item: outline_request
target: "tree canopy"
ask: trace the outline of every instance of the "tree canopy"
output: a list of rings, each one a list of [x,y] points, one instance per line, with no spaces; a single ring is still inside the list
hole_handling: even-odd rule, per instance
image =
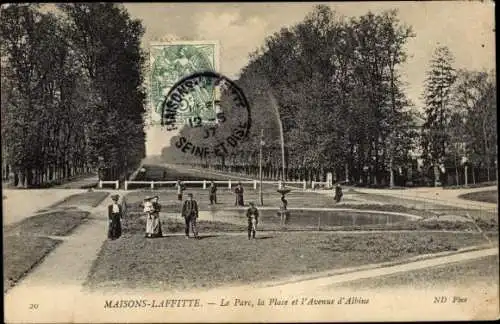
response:
[[[140,48],[140,41],[144,31],[140,21],[133,20],[122,6],[108,3],[57,4],[59,11],[55,13],[42,13],[38,4],[12,4],[1,9],[0,33],[2,60],[2,143],[7,161],[21,186],[42,185],[87,172],[92,168],[100,166],[104,172],[100,176],[115,180],[144,157],[144,132],[143,127],[144,97],[142,68],[144,56]]]

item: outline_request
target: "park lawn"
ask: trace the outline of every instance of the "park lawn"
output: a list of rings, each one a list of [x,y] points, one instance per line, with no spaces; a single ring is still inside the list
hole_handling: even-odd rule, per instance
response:
[[[239,235],[225,235],[203,232],[201,240],[186,239],[181,235],[170,235],[156,239],[145,239],[142,233],[126,235],[116,241],[106,241],[93,265],[86,283],[88,289],[103,289],[115,287],[128,288],[157,288],[167,290],[202,289],[231,285],[235,285],[286,278],[294,275],[309,274],[321,271],[403,259],[421,254],[456,250],[462,247],[486,243],[484,238],[476,233],[456,233],[444,232],[424,233],[420,232],[388,233],[362,233],[304,232],[282,233],[260,232],[257,240],[248,240],[244,231]]]
[[[243,223],[239,224],[235,224],[218,221],[198,220],[197,222],[197,226],[200,233],[215,232],[240,232],[246,230],[247,227]],[[146,219],[143,213],[130,213],[127,218],[123,223],[123,237],[127,238],[136,235],[144,235],[146,226]],[[160,215],[161,225],[163,233],[184,233],[185,224],[184,220],[180,216],[176,217]]]
[[[368,290],[384,288],[411,287],[414,289],[434,289],[440,287],[470,287],[498,285],[499,275],[499,261],[498,256],[492,256],[484,257],[468,261],[443,265],[420,270],[410,271],[400,274],[389,275],[376,278],[358,280],[337,285],[334,287],[341,288],[346,288],[356,290]]]
[[[287,195],[288,204],[288,208],[346,208],[385,211],[407,213],[419,216],[426,217],[436,216],[435,212],[411,208],[397,204],[351,204],[345,199],[345,203],[339,204],[335,203],[332,197],[312,192],[292,192]],[[125,198],[129,212],[138,212],[142,210],[141,204],[144,198],[156,195],[159,195],[159,201],[162,206],[162,210],[171,213],[180,213],[182,203],[177,200],[177,193],[173,190],[142,190],[128,193]],[[186,190],[184,197],[185,200],[188,192],[194,193],[194,197],[198,202],[199,210],[222,210],[234,207],[234,194],[226,189],[220,190],[217,195],[218,200],[216,205],[209,205],[208,190],[196,189]],[[276,191],[267,190],[264,194],[264,203],[266,207],[274,207],[278,209],[280,205],[280,196]],[[257,209],[259,206],[258,191],[249,190],[245,197],[245,204],[251,201],[256,203]]]
[[[487,190],[485,191],[472,192],[470,193],[464,194],[459,196],[459,198],[463,199],[490,203],[497,204],[498,202],[498,190]]]
[[[4,236],[3,245],[4,243],[3,253],[4,275],[4,293],[13,286],[33,268],[42,261],[44,257],[58,245],[62,241],[43,237],[36,237],[11,235],[12,236]]]
[[[49,208],[58,208],[72,206],[82,206],[95,207],[101,203],[109,194],[108,192],[98,191],[90,191],[92,192],[87,192],[71,195],[49,207]]]
[[[32,237],[33,235],[40,236],[64,236],[69,234],[80,225],[86,221],[90,214],[89,212],[77,211],[55,211],[36,215],[25,219],[8,227],[6,232],[9,234],[16,234],[27,237]]]
[[[464,216],[468,215],[476,219],[481,219],[486,220],[497,219],[498,215],[495,211],[491,211],[478,209],[464,209],[459,207],[455,207],[447,205],[442,205],[430,201],[419,201],[406,198],[396,197],[392,197],[390,196],[377,194],[356,192],[356,194],[370,201],[379,202],[391,205],[397,205],[413,210],[411,213],[424,216],[426,214],[430,216],[431,214],[438,215],[450,215]],[[412,212],[418,210],[421,212]]]

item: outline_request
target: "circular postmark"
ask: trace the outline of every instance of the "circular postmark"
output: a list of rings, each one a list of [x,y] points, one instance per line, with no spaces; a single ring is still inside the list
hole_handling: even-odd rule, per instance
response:
[[[242,90],[231,80],[225,76],[213,71],[195,72],[183,78],[174,84],[165,97],[161,107],[161,125],[165,127],[167,131],[177,130],[180,134],[174,138],[174,145],[183,152],[204,159],[214,156],[224,156],[230,154],[248,136],[251,125],[250,106]]]

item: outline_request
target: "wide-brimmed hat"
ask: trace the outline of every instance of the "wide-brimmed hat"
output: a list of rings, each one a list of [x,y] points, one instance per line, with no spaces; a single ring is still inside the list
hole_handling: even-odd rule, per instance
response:
[[[189,196],[187,197],[193,197],[193,194],[191,193],[186,194]]]

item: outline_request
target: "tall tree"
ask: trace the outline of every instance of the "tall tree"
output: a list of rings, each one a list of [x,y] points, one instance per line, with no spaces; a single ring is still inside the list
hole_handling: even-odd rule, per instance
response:
[[[447,46],[439,46],[435,50],[430,63],[430,68],[427,74],[424,93],[425,105],[425,122],[423,126],[422,147],[423,145],[423,159],[427,165],[433,166],[434,170],[434,185],[438,186],[439,176],[438,167],[444,163],[450,139],[446,131],[450,121],[452,108],[451,93],[451,89],[456,77],[455,69],[453,67],[453,56]]]
[[[38,186],[60,181],[74,175],[88,172],[90,166],[103,156],[111,171],[108,176],[114,178],[139,162],[144,155],[144,134],[142,121],[144,93],[142,86],[142,69],[143,57],[139,44],[143,30],[139,21],[131,20],[123,7],[111,4],[82,4],[58,5],[66,15],[55,13],[42,13],[39,5],[12,4],[1,8],[0,39],[2,66],[2,134],[3,158],[13,171],[19,187]]]
[[[143,157],[144,145],[143,119],[145,94],[142,87],[143,81],[143,66],[145,61],[144,54],[140,48],[140,40],[144,32],[140,21],[131,19],[128,13],[122,5],[107,3],[60,4],[59,7],[66,15],[68,23],[68,35],[72,47],[79,57],[82,63],[90,82],[91,104],[95,118],[90,124],[90,134],[88,155],[93,163],[97,163],[99,157],[104,158],[104,165],[108,171],[107,177],[115,178],[127,171],[130,166],[139,163],[138,159]],[[143,152],[139,156],[136,152]],[[135,136],[140,136],[138,141]],[[130,144],[136,145],[131,148]]]

